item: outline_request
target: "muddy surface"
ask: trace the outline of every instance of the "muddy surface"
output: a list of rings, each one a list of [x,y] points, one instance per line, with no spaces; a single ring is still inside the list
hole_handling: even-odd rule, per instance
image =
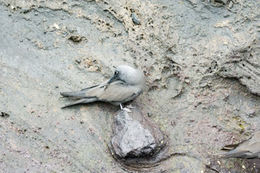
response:
[[[256,172],[255,162],[237,159],[222,159],[217,156],[223,146],[241,141],[248,138],[252,132],[260,126],[260,112],[259,83],[260,69],[259,46],[259,15],[260,2],[256,0],[250,1],[243,0],[229,1],[183,0],[175,1],[167,0],[161,1],[121,0],[99,0],[43,1],[37,0],[25,1],[0,0],[0,111],[9,116],[0,117],[0,167],[2,172],[115,172],[187,172],[191,173],[212,172]],[[145,92],[134,101],[169,137],[169,150],[174,153],[154,167],[131,170],[122,167],[111,155],[107,146],[112,133],[111,124],[119,108],[106,104],[99,103],[62,110],[59,108],[66,104],[66,100],[60,97],[59,92],[84,88],[100,82],[108,78],[116,66],[121,64],[130,64],[142,69],[146,75],[147,85]]]

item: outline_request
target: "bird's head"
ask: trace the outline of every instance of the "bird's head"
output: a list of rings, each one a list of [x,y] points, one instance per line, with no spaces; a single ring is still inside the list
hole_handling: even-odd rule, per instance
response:
[[[113,76],[108,82],[108,83],[112,83],[113,81],[120,80],[126,83],[126,84],[133,85],[144,85],[144,77],[143,73],[139,70],[131,67],[127,65],[121,65],[117,67],[116,68]]]

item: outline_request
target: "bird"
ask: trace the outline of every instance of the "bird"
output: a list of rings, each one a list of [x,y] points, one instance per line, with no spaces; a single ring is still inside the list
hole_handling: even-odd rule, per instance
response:
[[[256,131],[249,139],[242,142],[236,145],[235,144],[235,148],[228,152],[223,155],[224,158],[239,158],[252,159],[256,158],[260,159],[260,130],[258,131]],[[231,146],[233,146],[232,144]]]
[[[64,97],[67,97],[76,101],[70,104],[64,106],[61,108],[65,108],[80,104],[85,104],[95,102],[107,102],[114,105],[120,105],[121,110],[123,108],[122,104],[133,100],[143,92],[145,85],[145,81],[143,72],[127,65],[121,65],[116,68],[112,77],[108,80],[98,85],[96,85],[83,89],[79,91],[71,92],[63,92],[59,93]]]

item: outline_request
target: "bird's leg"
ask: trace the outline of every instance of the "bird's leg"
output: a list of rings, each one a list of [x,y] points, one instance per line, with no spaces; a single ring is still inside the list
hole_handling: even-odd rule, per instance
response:
[[[122,104],[120,104],[120,108],[122,111],[123,107]]]

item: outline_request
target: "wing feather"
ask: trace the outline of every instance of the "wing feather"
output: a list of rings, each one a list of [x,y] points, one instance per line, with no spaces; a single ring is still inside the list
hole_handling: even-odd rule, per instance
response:
[[[96,96],[100,99],[99,100],[110,102],[124,102],[132,100],[132,99],[140,94],[141,90],[141,88],[137,86],[128,85],[121,81],[116,81],[107,86],[102,90],[104,91],[99,93],[101,94]]]

